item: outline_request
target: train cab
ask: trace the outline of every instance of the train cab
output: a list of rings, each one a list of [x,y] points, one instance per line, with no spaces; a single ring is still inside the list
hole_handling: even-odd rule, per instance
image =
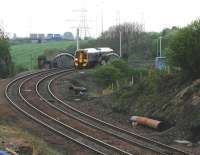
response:
[[[80,69],[83,68],[88,68],[93,67],[98,64],[102,64],[102,62],[107,60],[109,57],[107,56],[108,54],[113,52],[114,51],[110,48],[106,47],[101,47],[97,48],[92,48],[78,49],[75,53],[74,57],[74,61],[75,67]]]
[[[74,64],[76,68],[82,68],[87,66],[88,62],[88,55],[86,51],[87,50],[82,49],[78,49],[75,53]]]

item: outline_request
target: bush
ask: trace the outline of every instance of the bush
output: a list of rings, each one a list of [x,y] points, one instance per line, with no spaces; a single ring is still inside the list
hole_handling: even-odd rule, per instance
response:
[[[97,82],[98,82],[104,86],[106,86],[110,85],[120,78],[120,73],[119,69],[116,68],[110,64],[107,65],[98,67],[94,74],[97,80]]]
[[[176,67],[181,68],[181,69],[186,76],[192,79],[195,79],[200,77],[200,31],[200,19],[198,19],[191,24],[186,27],[179,30],[171,43],[170,48],[168,52],[168,58],[171,65]]]
[[[121,60],[116,60],[112,62],[112,63],[97,67],[96,72],[95,70],[94,75],[98,83],[99,82],[101,85],[106,86],[110,86],[112,83],[116,83],[117,80],[121,80],[118,82],[122,82],[127,81],[128,77],[130,80],[132,73],[133,75],[133,70],[125,61]]]
[[[125,86],[126,87],[133,79],[133,83],[135,84],[139,82],[145,82],[148,87],[147,88],[151,90],[151,91],[155,91],[157,88],[158,83],[161,76],[165,74],[165,71],[153,70],[148,70],[147,68],[143,68],[137,69],[139,68],[133,68],[128,65],[128,63],[122,60],[116,60],[109,64],[102,66],[100,66],[95,70],[94,75],[96,79],[99,84],[105,86],[109,86],[113,83],[116,84],[117,79],[120,85],[124,87]]]
[[[22,72],[28,71],[28,68],[24,67],[26,66],[20,65],[16,65],[14,70],[15,74]]]
[[[60,49],[52,48],[53,49],[49,48],[47,49],[45,49],[43,55],[44,56],[46,56],[49,60],[54,58],[56,55],[61,53],[62,51]]]
[[[126,113],[130,112],[133,103],[137,103],[138,102],[144,98],[144,103],[140,103],[144,106],[148,99],[143,97],[147,96],[154,95],[160,91],[161,91],[161,86],[170,79],[172,78],[171,76],[164,71],[157,70],[153,69],[144,68],[136,69],[131,67],[125,62],[122,60],[116,60],[118,61],[113,61],[112,63],[102,66],[100,66],[95,70],[94,75],[97,82],[100,86],[107,87],[111,85],[112,83],[116,84],[117,79],[118,80],[120,87],[116,87],[121,89],[116,89],[113,94],[113,101],[111,105],[113,111],[122,113]],[[133,79],[133,83],[131,86],[130,83],[132,77]],[[137,111],[137,109],[134,110]]]
[[[118,60],[111,62],[111,65],[119,70],[121,75],[120,74],[121,78],[124,78],[128,76],[131,76],[133,72],[133,70],[128,64],[128,63],[122,60]]]
[[[114,102],[112,103],[112,107],[113,111],[122,113],[126,113],[130,112],[131,109],[129,108],[135,103],[133,102],[137,102],[138,98],[145,96],[147,96],[153,93],[152,89],[152,85],[149,84],[146,78],[145,79],[137,81],[133,86],[124,87],[121,89],[120,89],[114,93],[113,98]],[[153,84],[156,85],[156,83]],[[141,104],[143,104],[142,102]]]
[[[10,48],[10,47],[7,36],[5,35],[3,31],[2,32],[0,28],[0,77],[5,78],[10,74],[11,70],[10,71],[11,67],[11,63],[12,65],[11,59],[10,50],[9,52]]]
[[[44,68],[45,63],[47,59],[45,55],[39,55],[37,59],[38,63],[38,68],[40,69]]]

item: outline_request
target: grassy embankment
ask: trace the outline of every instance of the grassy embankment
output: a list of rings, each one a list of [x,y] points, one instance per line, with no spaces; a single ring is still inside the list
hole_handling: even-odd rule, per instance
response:
[[[42,43],[41,44],[35,43],[29,43],[14,45],[11,46],[11,51],[12,61],[14,62],[15,66],[15,68],[21,68],[25,70],[31,70],[37,68],[37,57],[42,54],[43,54],[45,50],[50,49],[57,49],[61,50],[69,48],[76,45],[75,41],[50,41],[52,42]]]
[[[104,89],[107,89],[108,87],[113,90],[111,97],[113,101],[111,105],[113,112],[122,113],[127,116],[133,115],[144,116],[157,119],[169,123],[168,125],[173,125],[174,127],[173,133],[170,138],[167,135],[166,137],[170,139],[178,138],[179,139],[187,139],[197,141],[200,139],[199,128],[200,130],[200,125],[199,121],[200,117],[199,111],[200,107],[200,100],[199,96],[200,80],[197,80],[193,82],[189,81],[184,81],[179,73],[174,72],[168,73],[168,71],[161,71],[149,68],[142,68],[138,69],[129,67],[127,63],[118,61],[104,66],[97,67],[97,68],[92,75],[100,87],[104,86]]]
[[[14,154],[15,153],[23,155],[29,155],[27,154],[38,155],[40,154],[45,155],[59,155],[61,154],[51,148],[44,142],[39,138],[37,138],[32,135],[28,134],[28,133],[23,131],[20,129],[13,126],[11,126],[0,124],[0,142],[1,140],[0,146],[0,150],[5,150],[3,151],[9,152]]]

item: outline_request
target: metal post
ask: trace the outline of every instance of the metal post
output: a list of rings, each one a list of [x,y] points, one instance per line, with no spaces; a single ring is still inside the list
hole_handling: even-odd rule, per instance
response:
[[[32,71],[33,67],[33,54],[31,52],[31,67],[30,67]]]
[[[77,28],[77,51],[79,48],[79,28]]]
[[[101,28],[102,30],[101,29],[103,35],[103,2],[102,0],[101,13]]]
[[[161,45],[162,43],[161,44],[162,37],[160,35],[160,58],[162,55],[162,50],[161,52],[162,48],[161,46],[163,45]]]
[[[96,33],[95,31],[95,36],[97,39],[98,34],[97,36],[97,28],[98,24],[97,26],[98,13],[98,5],[96,5],[96,11],[97,9],[96,13],[95,24],[95,29]]]
[[[121,48],[122,48],[121,45],[121,30],[120,32],[120,58],[122,55],[121,51],[122,53]]]
[[[156,53],[156,57],[158,57],[158,39],[156,39],[156,45],[157,49]]]

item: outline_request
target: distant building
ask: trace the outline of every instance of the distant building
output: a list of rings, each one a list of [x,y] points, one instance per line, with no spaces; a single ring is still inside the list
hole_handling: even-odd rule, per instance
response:
[[[53,39],[56,40],[61,40],[62,38],[60,34],[54,34]]]
[[[12,39],[17,39],[17,37],[16,33],[14,33]]]
[[[46,39],[51,40],[53,40],[54,36],[54,34],[47,34],[47,35]]]
[[[74,37],[72,33],[70,32],[66,32],[64,33],[62,38],[66,40],[74,40]]]
[[[38,34],[37,38],[38,36],[38,39],[44,40],[45,38],[45,34]]]
[[[63,36],[60,34],[58,34],[50,33],[46,35],[42,33],[37,33],[39,34],[35,33],[31,33],[29,36],[30,39],[33,40],[34,43],[36,40],[40,42],[42,42],[50,40],[63,40],[61,39],[70,40],[74,40],[74,37],[72,33],[70,32],[65,32],[63,35]]]
[[[29,39],[36,40],[38,39],[38,35],[34,33],[31,33],[29,37],[31,38]]]

